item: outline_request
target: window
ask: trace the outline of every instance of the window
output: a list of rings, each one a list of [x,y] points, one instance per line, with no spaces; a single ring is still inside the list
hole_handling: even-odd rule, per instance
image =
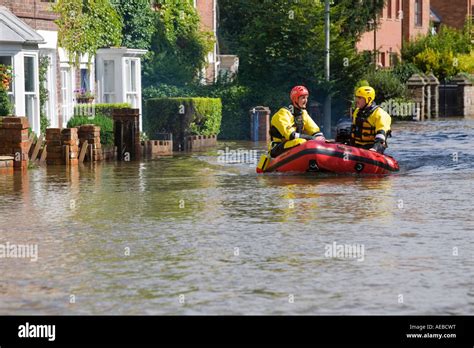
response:
[[[386,67],[386,56],[385,52],[382,52],[381,55],[381,65],[384,67]]]
[[[126,77],[126,90],[127,102],[131,104],[133,108],[138,106],[138,92],[137,88],[138,70],[138,59],[125,59]]]
[[[104,102],[107,103],[114,103],[115,101],[115,62],[112,60],[104,60]]]
[[[422,20],[422,13],[423,15],[422,8],[422,0],[415,0],[415,25],[417,26],[421,26],[423,25]]]
[[[396,4],[396,18],[400,20],[402,19],[401,13],[400,2],[402,0],[395,0]]]
[[[24,56],[24,72],[25,94],[25,116],[29,119],[30,124],[34,124],[34,117],[36,113],[35,106],[35,99],[36,95],[35,84],[35,56]]]
[[[387,0],[387,18],[391,19],[392,17],[392,0]]]

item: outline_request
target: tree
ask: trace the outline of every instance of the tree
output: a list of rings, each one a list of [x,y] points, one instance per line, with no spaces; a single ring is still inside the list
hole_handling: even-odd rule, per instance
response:
[[[156,30],[152,39],[151,49],[153,53],[153,57],[149,61],[144,63],[144,85],[148,86],[156,84],[163,83],[174,85],[183,85],[190,83],[196,79],[200,70],[205,66],[207,54],[211,51],[213,46],[212,33],[206,32],[200,30],[200,20],[191,0],[161,0],[157,5],[158,11],[158,15],[156,19]]]
[[[117,12],[122,18],[123,25],[122,32],[122,46],[139,49],[150,49],[151,41],[152,36],[155,30],[154,26],[155,22],[154,13],[151,9],[149,0],[111,0],[113,6]]]
[[[262,89],[268,89],[274,94],[286,92],[295,84],[305,84],[321,102],[328,93],[346,99],[353,91],[353,87],[367,68],[364,57],[356,52],[355,45],[359,37],[367,29],[368,21],[385,5],[383,0],[360,1],[363,6],[354,6],[353,1],[345,0],[334,1],[331,12],[331,83],[326,83],[324,73],[324,61],[325,57],[324,46],[324,1],[320,0],[306,1],[270,0],[220,0],[221,28],[220,32],[221,46],[229,53],[238,54],[240,59],[239,74],[239,82],[250,86],[262,96]]]
[[[59,28],[58,35],[58,44],[68,52],[70,63],[79,66],[80,56],[88,54],[89,64],[96,51],[100,48],[120,45],[122,37],[122,23],[120,17],[108,0],[59,0],[53,7],[53,11],[59,15],[58,19],[55,22]]]

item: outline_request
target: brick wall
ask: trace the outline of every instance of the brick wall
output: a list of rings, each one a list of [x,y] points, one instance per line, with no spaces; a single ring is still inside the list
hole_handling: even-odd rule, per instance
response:
[[[357,44],[357,49],[360,51],[373,51],[375,46],[380,53],[377,61],[383,66],[387,67],[390,66],[390,53],[397,54],[399,55],[401,46],[402,29],[401,22],[397,13],[396,0],[392,0],[390,9],[387,5],[383,10],[379,25],[376,31],[376,45],[374,45],[374,30],[370,31],[363,34],[360,40]]]
[[[50,8],[53,3],[43,0],[0,0],[0,5],[7,7],[18,17],[35,30],[57,30],[57,25],[53,22],[57,17]]]
[[[214,20],[215,13],[214,12],[214,0],[196,0],[196,8],[198,13],[200,17],[200,22],[202,30],[214,32],[216,30]],[[215,66],[217,62],[217,57],[214,57],[214,62],[208,65],[205,76],[206,80],[211,83],[215,80]]]
[[[434,11],[439,15],[441,19],[441,23],[458,29],[462,29],[466,21],[466,17],[472,15],[472,0],[431,0],[431,5]]]
[[[28,134],[29,123],[26,117],[2,117],[0,121],[0,156],[14,156],[14,168],[26,169],[29,161],[28,153],[30,145]]]
[[[415,18],[415,0],[403,0],[402,4],[404,16],[403,25],[403,35],[405,40],[412,40],[420,35],[425,35],[429,32],[430,20],[430,1],[434,0],[421,0],[422,8],[422,25],[420,26],[416,25]]]

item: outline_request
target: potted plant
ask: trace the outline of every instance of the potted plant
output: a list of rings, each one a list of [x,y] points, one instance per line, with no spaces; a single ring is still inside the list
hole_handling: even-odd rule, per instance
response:
[[[81,103],[79,104],[86,103],[91,103],[94,99],[95,98],[91,91],[88,91],[82,88],[78,90],[74,90],[77,103]]]

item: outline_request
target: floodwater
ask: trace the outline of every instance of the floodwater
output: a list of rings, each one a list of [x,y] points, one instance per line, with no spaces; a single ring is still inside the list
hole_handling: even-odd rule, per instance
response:
[[[37,258],[0,257],[0,314],[393,314],[474,314],[474,216],[473,211],[474,153],[474,119],[445,119],[420,123],[396,123],[388,152],[400,161],[401,171],[394,175],[382,177],[291,175],[256,175],[254,163],[223,163],[218,150],[256,149],[261,153],[265,145],[246,142],[220,142],[218,148],[202,153],[126,163],[110,162],[68,170],[63,167],[40,167],[27,172],[0,176],[0,244],[37,246]],[[345,246],[355,246],[351,254]]]

